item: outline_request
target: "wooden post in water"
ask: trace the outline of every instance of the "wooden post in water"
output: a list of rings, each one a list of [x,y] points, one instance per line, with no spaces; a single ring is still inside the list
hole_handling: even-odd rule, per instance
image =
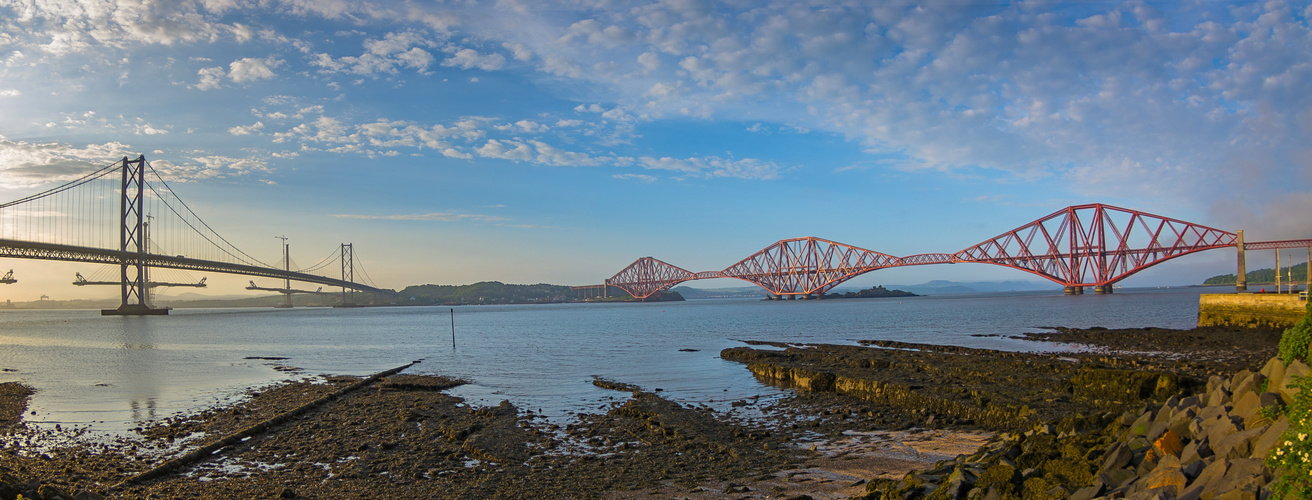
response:
[[[456,349],[455,327],[454,324],[454,309],[452,308],[450,309],[451,319],[451,324],[452,340],[453,350]]]

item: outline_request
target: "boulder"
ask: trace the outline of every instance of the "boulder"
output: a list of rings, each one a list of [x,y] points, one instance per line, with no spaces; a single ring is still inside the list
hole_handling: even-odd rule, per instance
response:
[[[1170,457],[1177,459],[1177,467],[1179,467],[1178,462],[1178,458],[1181,454],[1183,445],[1180,437],[1174,432],[1168,429],[1153,443],[1152,451],[1156,454],[1155,458]]]
[[[1222,495],[1232,491],[1247,491],[1256,492],[1266,485],[1265,469],[1261,459],[1242,458],[1230,460],[1230,465],[1225,474],[1221,479],[1212,483],[1212,490]]]
[[[1266,457],[1280,442],[1281,437],[1289,426],[1286,416],[1282,416],[1271,425],[1253,445],[1252,456],[1257,457]]]
[[[1222,456],[1228,458],[1237,459],[1250,457],[1252,453],[1253,443],[1259,439],[1268,428],[1264,427],[1260,427],[1230,434],[1213,446],[1213,450],[1218,456]]]
[[[1258,410],[1260,401],[1258,393],[1253,391],[1242,392],[1235,402],[1231,414],[1242,418],[1246,421],[1251,420]]]
[[[1184,489],[1187,482],[1187,478],[1179,468],[1164,467],[1160,466],[1147,476],[1144,480],[1144,484],[1146,488],[1154,490],[1160,490],[1171,497],[1178,497]]]
[[[1201,441],[1192,441],[1183,448],[1180,456],[1182,464],[1187,466],[1193,463],[1198,462],[1214,455],[1206,436]]]
[[[1293,402],[1293,396],[1299,392],[1297,387],[1290,386],[1296,377],[1304,377],[1308,375],[1310,371],[1309,367],[1300,360],[1295,360],[1286,367],[1284,378],[1281,385],[1276,389],[1279,393],[1286,404]]]
[[[1224,477],[1230,465],[1230,461],[1224,457],[1219,457],[1204,468],[1202,472],[1190,483],[1186,489],[1186,494],[1196,486],[1203,490],[1210,490],[1214,483],[1219,483]]]
[[[1105,471],[1121,469],[1129,465],[1134,454],[1124,442],[1115,442],[1104,455],[1100,471]],[[1107,484],[1114,484],[1108,480]]]

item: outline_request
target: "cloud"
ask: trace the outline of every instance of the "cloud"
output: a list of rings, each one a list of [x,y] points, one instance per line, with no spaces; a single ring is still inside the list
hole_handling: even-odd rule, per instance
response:
[[[645,183],[652,183],[658,180],[656,177],[643,174],[616,174],[611,176],[613,178],[623,180],[633,180]]]
[[[0,97],[16,97],[22,94],[18,89],[5,89],[0,91]]]
[[[436,212],[420,214],[363,215],[359,214],[334,214],[333,217],[346,219],[369,220],[429,221],[446,222],[497,222],[508,221],[505,217],[451,211],[449,212]]]
[[[422,73],[435,61],[433,55],[425,49],[437,47],[437,43],[418,31],[389,32],[381,39],[368,39],[363,43],[365,51],[360,56],[347,56],[336,58],[326,53],[316,53],[310,63],[324,73],[349,73],[361,75],[397,74],[401,68],[410,68]]]
[[[259,80],[266,80],[276,77],[274,69],[284,64],[283,60],[271,56],[263,59],[255,58],[244,58],[235,60],[229,64],[229,69],[225,72],[222,67],[211,67],[198,70],[198,82],[191,87],[201,91],[223,88],[225,82],[229,82],[241,84]]]
[[[492,71],[504,68],[505,60],[504,56],[497,54],[493,54],[481,55],[474,49],[465,48],[457,50],[448,58],[441,63],[445,66],[458,67],[464,69],[471,69],[475,68],[487,71]]]
[[[13,141],[0,137],[0,182],[0,188],[30,188],[49,183],[70,181],[129,156],[135,155],[130,146],[119,142],[109,142],[78,147],[58,142],[39,142]]]
[[[256,123],[246,126],[236,126],[228,129],[228,132],[232,135],[239,136],[256,134],[264,128],[264,124],[258,120]]]
[[[726,159],[715,157],[677,159],[668,157],[641,157],[637,159],[637,164],[646,169],[670,171],[683,174],[687,177],[708,178],[734,178],[754,180],[765,180],[778,179],[784,169],[772,162],[755,159]]]

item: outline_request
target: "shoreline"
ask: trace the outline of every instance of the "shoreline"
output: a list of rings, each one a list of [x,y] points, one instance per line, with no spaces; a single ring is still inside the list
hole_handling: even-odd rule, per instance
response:
[[[1066,412],[1113,413],[1114,409],[1156,403],[1167,392],[1186,393],[1213,374],[1223,373],[1273,355],[1278,334],[1238,330],[1090,329],[1023,335],[1030,340],[1081,343],[1097,352],[1040,354],[870,341],[863,346],[807,345],[777,350],[730,348],[721,354],[755,373],[779,373],[757,365],[784,357],[801,364],[788,368],[795,392],[774,403],[745,401],[733,406],[761,414],[756,418],[674,402],[640,389],[563,427],[509,404],[476,408],[441,391],[459,382],[439,376],[395,375],[227,448],[196,466],[111,493],[108,487],[165,459],[163,449],[181,453],[356,381],[358,377],[326,377],[322,383],[292,382],[251,390],[251,397],[239,403],[170,419],[109,443],[84,443],[67,433],[37,433],[20,423],[5,432],[0,467],[17,477],[32,478],[67,491],[85,490],[122,498],[248,497],[321,498],[468,496],[511,498],[530,494],[548,497],[623,498],[657,495],[710,498],[732,493],[744,497],[808,494],[815,498],[844,498],[864,494],[873,479],[894,479],[957,455],[972,453],[997,433],[1018,430]],[[1004,387],[975,387],[930,400],[937,388],[961,387],[961,376],[989,377],[990,370],[1014,371],[1028,363],[1088,378],[1089,370],[1153,374],[1153,385],[1169,374],[1175,389],[1115,400],[1106,390],[1095,397],[1062,396],[1053,390],[1009,391]],[[793,370],[833,373],[832,381],[867,378],[900,397],[862,397],[855,391],[828,390],[824,383],[799,384]],[[891,366],[910,367],[879,381],[857,372],[892,372]],[[934,376],[930,367],[952,366],[960,376]],[[29,443],[68,443],[37,454]],[[996,416],[1026,414],[1018,418],[988,418],[990,403]],[[1234,354],[1214,355],[1223,344]]]

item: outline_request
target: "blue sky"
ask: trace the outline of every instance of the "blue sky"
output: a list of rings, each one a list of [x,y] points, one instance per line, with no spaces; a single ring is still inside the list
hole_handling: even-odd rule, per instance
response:
[[[353,242],[371,277],[383,287],[496,280],[519,283],[595,284],[648,254],[691,270],[719,270],[782,238],[817,236],[896,255],[960,250],[1071,204],[1102,202],[1231,230],[1245,229],[1249,240],[1312,238],[1312,6],[1307,2],[1000,2],[881,3],[857,1],[475,2],[255,0],[0,2],[0,199],[16,199],[128,154],[143,153],[205,220],[245,251],[277,261],[279,234],[289,236],[296,262],[311,264],[343,242]],[[1233,270],[1233,252],[1213,251],[1162,265],[1128,279],[1126,285],[1186,284]],[[934,279],[1039,279],[1015,270],[973,264],[875,272],[855,283],[913,283]],[[42,292],[63,298],[95,293],[61,285],[86,266],[12,261],[21,282],[7,289],[15,299]],[[215,294],[241,289],[242,278],[211,277]]]

